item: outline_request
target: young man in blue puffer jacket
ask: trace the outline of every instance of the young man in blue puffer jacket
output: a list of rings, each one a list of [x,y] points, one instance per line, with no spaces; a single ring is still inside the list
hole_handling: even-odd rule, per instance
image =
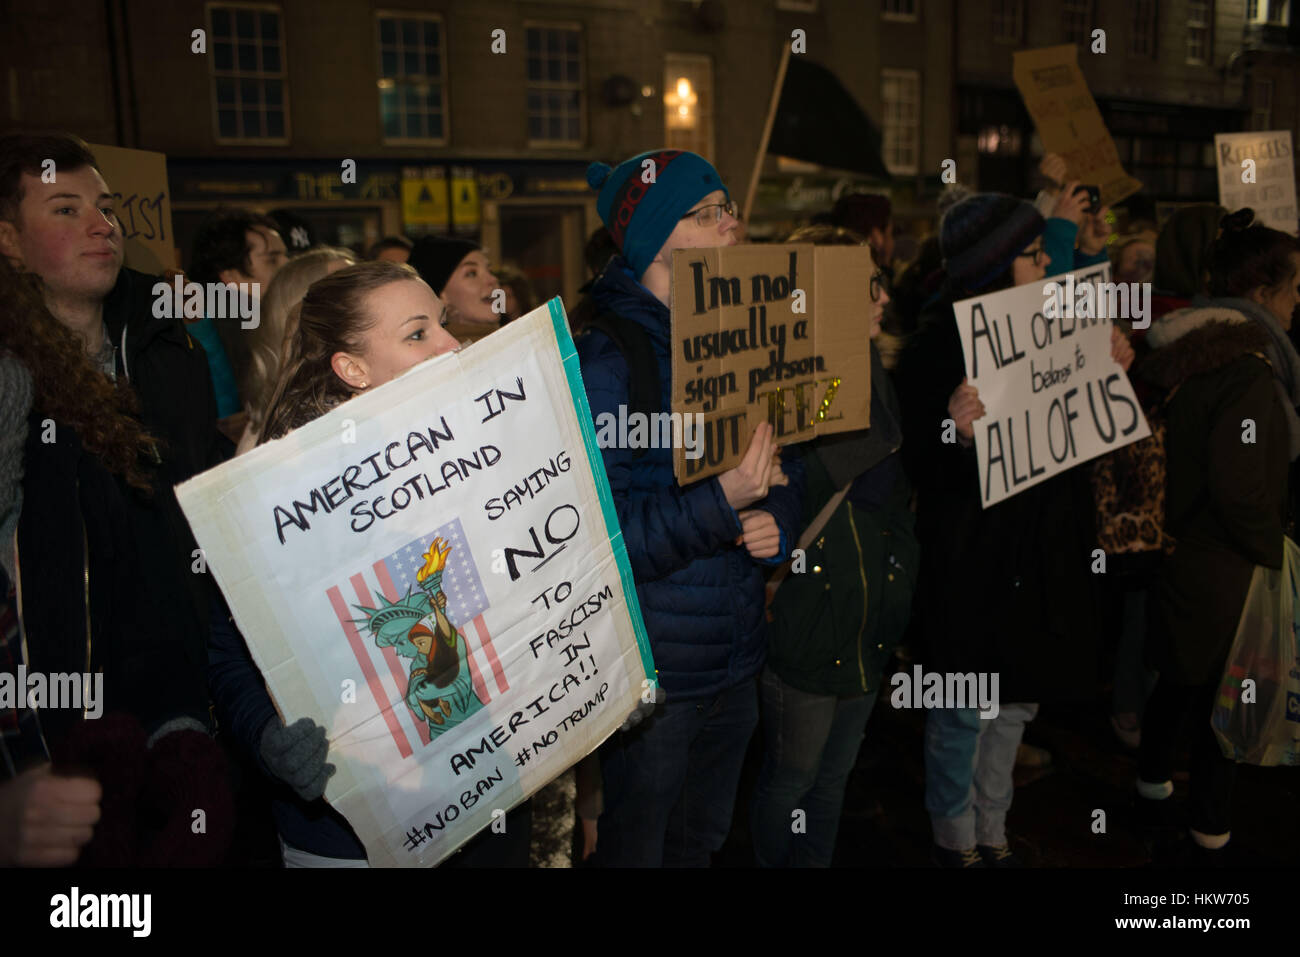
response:
[[[802,468],[780,464],[769,423],[756,428],[741,465],[718,476],[682,486],[674,480],[671,449],[604,448],[604,458],[657,669],[657,682],[666,696],[650,719],[611,739],[601,751],[604,807],[598,826],[597,862],[605,866],[705,866],[728,834],[744,752],[759,719],[755,678],[765,656],[764,571],[785,559],[799,532]],[[615,313],[643,328],[657,363],[661,412],[671,409],[670,315],[672,250],[733,245],[736,241],[736,210],[714,167],[694,153],[666,149],[633,157],[615,168],[593,163],[587,180],[600,191],[597,208],[620,250],[594,284],[591,294],[599,313]],[[631,373],[621,348],[604,332],[592,331],[580,339],[578,348],[586,391],[595,421],[628,405]]]

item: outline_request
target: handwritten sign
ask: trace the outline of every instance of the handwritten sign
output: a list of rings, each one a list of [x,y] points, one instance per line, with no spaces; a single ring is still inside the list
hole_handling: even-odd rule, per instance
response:
[[[90,145],[100,172],[114,196],[115,208],[124,236],[125,265],[153,276],[177,267],[165,155],[161,153],[101,145]]]
[[[1061,155],[1066,163],[1069,177],[1100,188],[1102,204],[1110,206],[1139,191],[1143,184],[1124,171],[1114,144],[1078,65],[1076,46],[1071,44],[1014,53],[1013,72],[1015,81],[1047,151]]]
[[[463,351],[435,358],[295,431],[179,486],[177,495],[286,724],[306,715],[327,728],[335,774],[325,796],[352,824],[373,866],[433,865],[591,751],[620,726],[651,686],[653,663],[562,305],[554,300]]]
[[[701,453],[692,459],[680,445],[674,452],[674,475],[684,484],[728,470],[740,462],[753,430],[762,420],[772,422],[779,444],[804,441],[817,435],[863,429],[869,425],[870,387],[869,329],[870,279],[874,269],[868,247],[789,244],[674,250],[672,302],[672,411],[702,423],[703,438],[696,437]]]
[[[1250,206],[1254,211],[1256,222],[1297,236],[1298,225],[1293,143],[1291,130],[1215,134],[1216,161],[1218,169],[1220,204],[1230,211]]]
[[[1126,374],[1111,357],[1112,319],[1122,304],[1109,294],[1110,268],[1108,264],[1090,270],[1067,274],[955,303],[953,307],[962,343],[969,382],[977,388],[987,414],[974,422],[982,504],[985,508],[1108,451],[1147,437],[1151,432]]]

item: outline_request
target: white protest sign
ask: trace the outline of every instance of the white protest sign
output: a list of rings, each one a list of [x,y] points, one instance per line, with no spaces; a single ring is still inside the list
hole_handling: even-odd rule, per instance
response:
[[[1291,130],[1215,134],[1220,204],[1231,212],[1244,207],[1253,208],[1257,223],[1295,235],[1298,228],[1293,143]]]
[[[440,356],[289,434],[177,487],[178,498],[287,725],[306,715],[327,729],[335,773],[325,794],[363,841],[371,866],[433,865],[591,751],[620,726],[648,690],[653,663],[563,308],[556,299],[461,352]]]
[[[1111,357],[1112,318],[1137,311],[1129,296],[1141,295],[1142,284],[1112,284],[1108,264],[954,303],[953,308],[962,344],[968,380],[977,388],[987,413],[974,424],[982,504],[985,508],[1072,467],[1111,450],[1147,437],[1151,432],[1126,374]]]

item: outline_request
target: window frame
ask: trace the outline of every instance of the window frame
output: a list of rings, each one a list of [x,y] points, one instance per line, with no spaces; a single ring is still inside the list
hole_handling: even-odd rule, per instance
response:
[[[1094,0],[1064,0],[1061,10],[1062,26],[1066,43],[1078,43],[1086,45],[1090,42],[1092,29],[1089,25],[1095,21],[1095,5]],[[1082,12],[1082,19],[1084,24],[1082,35],[1076,38],[1071,35],[1069,17],[1074,16],[1074,11],[1070,9],[1073,3],[1083,3],[1085,8]]]
[[[1215,11],[1213,0],[1189,0],[1188,8],[1187,31],[1185,38],[1185,60],[1186,65],[1207,66],[1213,64],[1213,28]],[[1204,58],[1193,57],[1191,47],[1193,31],[1203,31],[1204,41]],[[1205,3],[1205,20],[1194,20],[1191,16],[1192,10],[1200,3]]]
[[[882,20],[894,22],[911,23],[919,22],[921,14],[921,0],[910,0],[913,9],[909,13],[887,10],[886,6],[891,0],[882,0]],[[908,2],[908,0],[895,0],[895,2]]]
[[[892,68],[882,68],[881,73],[882,129],[882,149],[884,162],[891,175],[908,176],[918,175],[922,160],[923,100],[921,71],[916,69]],[[887,79],[910,80],[915,82],[915,114],[914,123],[915,135],[914,139],[915,161],[911,166],[897,165],[892,164],[887,145],[889,118],[889,108],[884,96],[885,83]]]
[[[562,21],[525,19],[523,23],[525,68],[524,87],[524,108],[526,143],[529,148],[565,150],[564,149],[585,149],[589,136],[588,111],[589,107],[587,91],[588,67],[586,62],[585,25],[578,21]],[[527,60],[528,56],[527,33],[529,29],[570,31],[578,34],[578,53],[579,77],[576,83],[544,81],[531,81],[527,75]],[[532,120],[526,97],[535,90],[546,92],[577,90],[579,97],[578,113],[579,125],[579,140],[536,138],[528,135],[527,124]]]
[[[235,0],[208,0],[204,6],[204,17],[208,41],[212,46],[208,59],[210,106],[214,143],[218,145],[289,146],[292,138],[288,61],[284,11],[281,4]],[[234,12],[244,10],[274,14],[278,19],[280,68],[277,74],[268,74],[261,71],[247,72],[238,69],[237,34],[232,32],[232,69],[219,78],[216,64],[215,51],[216,35],[213,23],[213,13],[219,10]],[[230,79],[236,83],[245,79],[253,79],[261,83],[268,79],[280,80],[282,99],[280,111],[283,115],[284,131],[281,137],[226,137],[221,134],[217,88],[217,79]],[[265,90],[263,86],[259,111],[264,121],[266,115]],[[237,91],[236,104],[241,126],[244,110]],[[260,60],[261,36],[258,31],[255,35]]]
[[[1024,35],[1025,13],[1025,0],[995,0],[995,6],[992,19],[994,24],[993,42],[998,43],[1003,43],[1020,44]],[[1011,37],[997,32],[1001,12],[997,7],[997,3],[1009,3],[1014,5],[1014,16],[1015,32]]]
[[[1128,55],[1133,58],[1152,60],[1157,59],[1159,34],[1158,28],[1159,20],[1159,5],[1158,0],[1133,0],[1132,8],[1133,16],[1130,22],[1130,31],[1128,49]],[[1146,37],[1147,41],[1146,48],[1141,50],[1137,49],[1136,41],[1139,35],[1139,19],[1138,14],[1144,1],[1150,4],[1149,13],[1143,26],[1147,29]]]
[[[448,92],[447,43],[446,20],[442,14],[420,11],[384,9],[375,9],[373,19],[377,107],[380,129],[380,138],[383,145],[404,146],[447,146],[450,141],[450,99]],[[437,79],[441,92],[441,112],[443,123],[443,135],[439,137],[411,137],[405,136],[389,137],[384,130],[384,116],[382,106],[382,88],[378,85],[386,78],[383,73],[382,58],[383,52],[379,21],[386,18],[397,22],[407,20],[436,22],[439,26],[440,45],[438,50],[441,75]],[[406,116],[404,109],[398,115]],[[430,80],[435,79],[420,73]]]
[[[714,157],[714,150],[716,127],[713,105],[716,97],[716,77],[714,57],[708,54],[686,53],[666,49],[663,53],[664,70],[663,75],[665,96],[668,89],[668,78],[671,72],[669,68],[670,57],[681,63],[703,65],[708,75],[708,99],[709,105],[708,128],[704,145],[697,151],[701,156]],[[672,132],[668,128],[666,112],[664,119],[664,139],[670,148],[674,148],[671,143]],[[660,101],[666,111],[666,106],[661,96]]]

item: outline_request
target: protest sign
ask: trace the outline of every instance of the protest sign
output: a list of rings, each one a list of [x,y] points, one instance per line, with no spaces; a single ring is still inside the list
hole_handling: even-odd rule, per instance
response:
[[[674,475],[684,484],[726,471],[740,462],[754,428],[762,421],[771,421],[779,444],[802,442],[819,435],[868,428],[870,400],[869,315],[871,307],[870,278],[874,268],[868,247],[790,244],[674,250],[673,257],[672,322],[672,411],[681,414],[685,429],[699,424],[694,443],[677,443],[674,455]],[[694,457],[687,454],[689,444],[696,446]]]
[[[126,266],[150,275],[158,275],[166,269],[178,268],[171,216],[171,200],[168,184],[165,155],[161,153],[92,144],[90,148],[95,157],[100,172],[114,197],[116,211],[123,233]]]
[[[1014,53],[1014,79],[1047,152],[1061,154],[1065,161],[1069,178],[1100,187],[1102,204],[1110,206],[1139,191],[1143,185],[1123,169],[1115,146],[1078,65],[1076,46],[1070,44]]]
[[[1244,207],[1253,208],[1256,222],[1297,236],[1298,226],[1293,143],[1291,130],[1215,134],[1216,163],[1218,170],[1220,204],[1231,212]]]
[[[1150,431],[1127,375],[1111,357],[1112,318],[1126,315],[1132,306],[1128,296],[1143,284],[1111,284],[1109,264],[953,303],[969,382],[977,388],[987,414],[973,422],[982,502],[985,508],[1090,459],[1148,436]]]
[[[435,865],[486,825],[504,826],[504,813],[592,751],[622,723],[650,688],[653,663],[563,308],[554,300],[461,352],[439,356],[291,433],[181,485],[178,498],[286,724],[308,716],[327,730],[335,773],[324,796],[349,820],[373,865]]]

